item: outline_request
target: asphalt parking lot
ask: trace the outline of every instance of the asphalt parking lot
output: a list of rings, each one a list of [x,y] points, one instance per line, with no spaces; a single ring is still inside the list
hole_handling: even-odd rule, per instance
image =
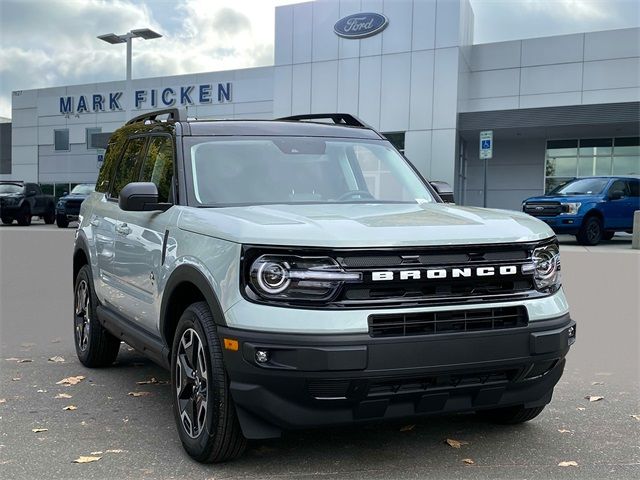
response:
[[[30,227],[0,226],[0,478],[121,478],[282,478],[552,478],[640,478],[640,298],[640,251],[630,250],[630,237],[618,236],[598,247],[577,247],[571,237],[562,238],[562,263],[565,288],[578,326],[578,340],[568,357],[567,369],[555,393],[553,402],[538,419],[521,426],[499,427],[483,423],[468,415],[316,431],[289,432],[282,439],[251,443],[246,455],[233,463],[207,466],[194,463],[183,451],[174,427],[167,373],[123,344],[117,364],[109,369],[88,370],[77,361],[72,341],[71,261],[73,230],[35,224]],[[61,379],[84,375],[84,380],[73,386],[58,385]],[[101,459],[89,464],[72,464],[76,458],[93,454]],[[446,438],[466,442],[458,450],[445,443]],[[575,462],[578,466],[558,467],[559,462]],[[149,392],[142,396],[130,396],[128,392]],[[159,383],[137,384],[155,378]],[[604,397],[590,402],[586,396]]]

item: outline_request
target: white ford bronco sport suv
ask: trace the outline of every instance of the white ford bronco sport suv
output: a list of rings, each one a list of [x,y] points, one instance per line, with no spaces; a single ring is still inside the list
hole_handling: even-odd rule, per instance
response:
[[[240,456],[248,440],[278,437],[282,430],[358,423],[452,412],[474,412],[498,423],[521,423],[535,418],[550,400],[576,332],[562,288],[557,240],[548,225],[524,213],[446,205],[407,160],[381,135],[348,114],[308,115],[269,121],[193,121],[176,109],[150,113],[132,120],[112,134],[95,192],[82,204],[73,258],[76,351],[81,362],[90,368],[113,364],[122,340],[170,370],[172,403],[179,434],[187,453],[200,462],[219,462]]]

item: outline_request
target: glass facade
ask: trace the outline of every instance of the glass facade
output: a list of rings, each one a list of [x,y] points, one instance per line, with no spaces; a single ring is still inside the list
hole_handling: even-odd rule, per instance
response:
[[[579,177],[606,175],[640,175],[640,137],[621,137],[617,138],[575,139],[565,140],[548,140],[545,157],[545,193],[574,178]]]

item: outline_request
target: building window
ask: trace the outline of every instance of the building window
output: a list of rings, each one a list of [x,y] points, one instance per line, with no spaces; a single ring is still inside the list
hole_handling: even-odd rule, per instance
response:
[[[608,138],[569,140],[551,140],[547,142],[545,161],[545,192],[548,192],[574,178],[578,177],[620,175],[640,175],[640,137],[622,137],[620,138]]]
[[[405,148],[405,132],[391,132],[387,133],[381,133],[400,153],[404,154]]]
[[[95,142],[99,137],[94,134],[99,134],[103,131],[101,127],[93,127],[85,129],[86,135],[86,149],[93,149],[104,148]]]
[[[69,129],[61,129],[59,130],[54,130],[54,149],[57,151],[69,151]]]

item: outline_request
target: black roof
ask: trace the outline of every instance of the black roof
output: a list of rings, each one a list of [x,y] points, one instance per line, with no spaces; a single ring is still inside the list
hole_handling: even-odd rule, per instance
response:
[[[297,136],[354,138],[367,139],[384,139],[376,131],[366,128],[305,121],[271,120],[216,120],[204,121],[187,121],[191,135],[200,136],[210,135],[231,136]],[[189,134],[187,128],[185,134]]]

